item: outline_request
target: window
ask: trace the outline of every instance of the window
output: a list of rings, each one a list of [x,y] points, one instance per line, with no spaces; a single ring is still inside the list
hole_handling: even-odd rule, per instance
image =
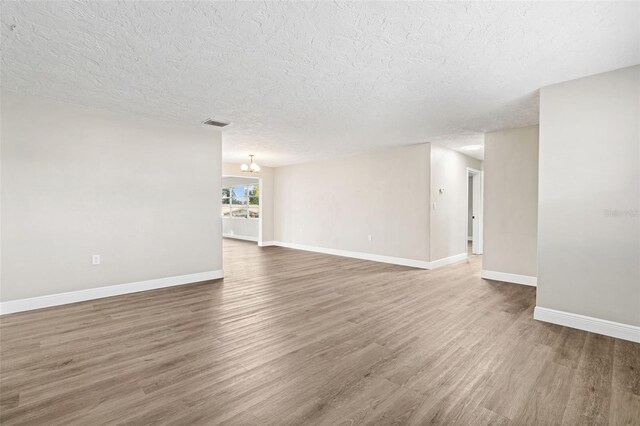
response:
[[[259,218],[259,185],[238,185],[234,186],[222,188],[222,217],[239,218]]]

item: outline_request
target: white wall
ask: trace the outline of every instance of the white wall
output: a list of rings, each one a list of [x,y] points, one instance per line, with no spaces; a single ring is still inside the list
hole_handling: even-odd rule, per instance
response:
[[[468,212],[468,200],[467,196],[468,176],[467,167],[479,170],[482,168],[482,162],[478,160],[441,146],[432,143],[431,152],[431,178],[430,253],[432,261],[466,253],[468,238],[467,232]],[[444,193],[440,193],[439,188],[444,188]]]
[[[223,236],[226,237],[242,239],[252,241],[258,241],[259,231],[259,220],[256,218],[234,218],[222,217],[223,229]]]
[[[523,128],[507,129],[485,134],[484,183],[484,243],[483,270],[488,271],[525,276],[521,279],[534,283],[537,276],[537,227],[538,193],[538,125]]]
[[[275,239],[281,242],[425,261],[429,261],[429,216],[430,144],[422,144],[373,152],[353,157],[276,168],[274,184],[275,194]],[[372,240],[368,242],[368,235],[372,235]]]
[[[2,242],[2,262],[0,300],[4,301],[210,271],[222,270],[220,205],[221,157],[221,135],[217,129],[198,125],[192,126],[119,114],[107,111],[7,93],[3,93],[1,117],[2,169]],[[102,264],[94,266],[91,259],[93,254],[101,254]]]
[[[640,166],[640,65],[542,88],[540,93],[539,230],[538,251],[539,267],[537,306],[631,325],[640,326]]]
[[[261,165],[261,171],[257,173],[251,173],[249,177],[260,178],[261,180],[260,185],[262,210],[262,242],[269,242],[274,240],[274,168],[266,167]],[[243,173],[240,169],[240,164],[228,163],[222,163],[222,175],[227,176],[238,176],[249,175],[249,173]],[[259,164],[259,158],[256,158],[256,162]]]
[[[223,188],[226,187],[245,185],[259,185],[259,179],[257,178],[240,177],[230,176],[222,176],[222,184]]]

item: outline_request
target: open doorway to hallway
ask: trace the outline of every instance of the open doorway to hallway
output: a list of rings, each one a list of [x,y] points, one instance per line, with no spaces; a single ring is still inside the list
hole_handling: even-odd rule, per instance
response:
[[[467,238],[468,238],[468,254],[474,254],[478,255],[483,253],[483,220],[482,216],[483,212],[483,172],[477,169],[467,168],[468,186],[467,184],[468,197],[467,195],[468,203]]]
[[[260,244],[262,240],[262,206],[261,187],[262,183],[260,178],[237,176],[222,176],[222,211],[221,211],[223,231],[223,237],[228,238],[250,241]]]

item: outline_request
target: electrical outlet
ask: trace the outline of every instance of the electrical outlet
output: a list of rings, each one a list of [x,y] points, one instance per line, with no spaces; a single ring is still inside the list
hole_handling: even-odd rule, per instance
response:
[[[100,255],[93,255],[92,258],[92,264],[95,265],[99,265],[101,263],[101,259]]]
[[[368,235],[368,241],[372,241],[372,235]]]

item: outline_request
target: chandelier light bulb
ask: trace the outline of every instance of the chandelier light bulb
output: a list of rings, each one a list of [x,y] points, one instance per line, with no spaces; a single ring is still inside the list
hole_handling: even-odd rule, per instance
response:
[[[253,154],[249,155],[250,159],[249,165],[245,163],[240,166],[241,170],[241,171],[245,172],[256,173],[260,171],[260,166],[256,163],[253,162],[253,158],[254,156]]]

